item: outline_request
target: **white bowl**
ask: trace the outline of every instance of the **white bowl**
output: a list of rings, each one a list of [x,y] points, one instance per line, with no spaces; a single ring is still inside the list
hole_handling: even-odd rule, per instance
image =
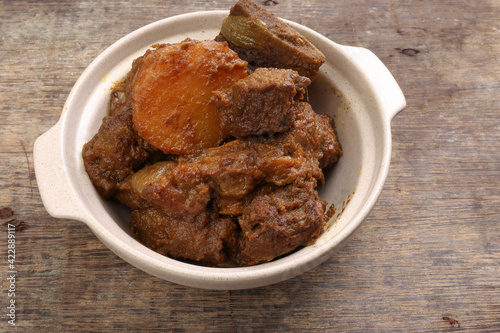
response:
[[[122,78],[130,69],[132,61],[143,54],[151,44],[166,42],[179,42],[188,37],[201,40],[212,39],[218,34],[223,19],[229,11],[208,11],[175,16],[148,25],[135,31],[116,42],[95,59],[77,81],[66,102],[60,119],[55,126],[36,140],[34,148],[35,171],[42,200],[47,210],[52,217],[79,220],[87,224],[100,240],[119,256],[133,265],[153,275],[172,282],[188,286],[211,289],[244,289],[273,284],[295,276],[316,266],[331,256],[347,239],[369,214],[381,191],[388,172],[391,153],[390,121],[407,104],[398,85],[388,70],[376,56],[366,49],[339,45],[303,26],[286,21],[325,54],[326,62],[321,68],[319,76],[309,89],[309,98],[316,112],[333,115],[344,154],[336,165],[326,171],[326,184],[320,188],[320,197],[337,208],[336,213],[328,222],[329,227],[314,244],[271,262],[250,267],[224,268],[205,267],[175,260],[156,253],[135,240],[128,229],[129,212],[122,207],[102,199],[95,190],[84,169],[81,153],[83,145],[96,133],[107,111],[110,91],[114,83]]]

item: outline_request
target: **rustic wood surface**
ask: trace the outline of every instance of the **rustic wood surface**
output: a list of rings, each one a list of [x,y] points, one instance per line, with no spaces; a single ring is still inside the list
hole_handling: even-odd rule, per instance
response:
[[[12,208],[15,215],[1,219],[0,244],[1,259],[0,331],[39,332],[104,331],[257,332],[360,332],[383,331],[406,332],[500,332],[500,2],[496,0],[474,1],[444,0],[335,0],[289,0],[267,1],[268,9],[279,16],[306,25],[338,43],[365,47],[373,51],[390,69],[407,97],[408,107],[392,121],[393,147],[391,168],[383,193],[369,217],[345,248],[322,265],[298,277],[272,286],[242,291],[220,291],[198,290],[173,284],[148,275],[125,262],[105,247],[84,224],[77,221],[53,219],[44,209],[39,194],[33,168],[33,142],[56,123],[72,86],[93,59],[116,40],[136,29],[159,19],[188,12],[230,8],[234,0],[203,0],[193,1],[147,0],[68,1],[62,0],[2,0],[0,4],[0,208]],[[8,324],[8,303],[7,222],[16,219],[16,280],[15,284],[16,326]]]

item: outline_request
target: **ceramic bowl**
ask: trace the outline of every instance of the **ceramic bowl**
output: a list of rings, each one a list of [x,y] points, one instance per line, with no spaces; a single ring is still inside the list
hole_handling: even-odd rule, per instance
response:
[[[314,244],[271,262],[250,267],[220,268],[205,267],[176,260],[161,255],[146,247],[136,240],[128,229],[129,213],[124,207],[104,200],[98,195],[84,169],[81,153],[83,145],[96,133],[107,111],[110,92],[113,85],[129,71],[133,60],[143,54],[154,43],[179,42],[188,37],[201,40],[212,39],[218,34],[223,18],[228,15],[228,11],[207,11],[175,16],[148,25],[133,32],[116,42],[95,59],[84,72],[74,86],[66,102],[60,119],[56,125],[36,140],[34,148],[34,157],[36,176],[42,200],[49,214],[57,218],[79,220],[86,224],[104,244],[126,261],[142,270],[160,278],[191,287],[226,290],[252,288],[276,283],[296,276],[322,263],[341,247],[368,215],[382,190],[389,168],[391,149],[390,121],[407,103],[403,94],[390,72],[374,54],[366,49],[339,45],[301,25],[286,20],[326,55],[326,62],[321,68],[320,73],[309,89],[309,100],[316,112],[333,115],[344,154],[333,168],[326,170],[326,183],[319,188],[321,198],[336,207],[336,213],[328,222],[328,228]]]

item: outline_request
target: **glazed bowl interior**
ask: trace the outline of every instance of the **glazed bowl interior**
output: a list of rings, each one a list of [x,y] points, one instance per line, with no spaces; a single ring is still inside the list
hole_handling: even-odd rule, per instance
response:
[[[332,255],[366,217],[376,200],[385,180],[390,156],[390,123],[384,115],[370,86],[344,48],[300,25],[288,22],[304,35],[325,54],[327,61],[321,68],[319,76],[308,89],[308,99],[316,112],[330,114],[334,119],[336,128],[344,153],[335,166],[325,170],[326,183],[319,186],[320,197],[335,208],[335,213],[328,222],[328,228],[314,244],[271,262],[251,267],[221,268],[204,267],[167,258],[147,248],[135,240],[128,227],[130,215],[128,209],[114,202],[103,200],[92,185],[84,169],[81,153],[83,145],[93,137],[108,111],[109,95],[114,84],[125,76],[130,69],[133,60],[142,55],[152,44],[178,42],[186,38],[199,39],[213,39],[218,33],[223,18],[228,15],[226,10],[189,14],[156,22],[134,32],[115,43],[102,54],[89,66],[75,86],[65,106],[61,121],[62,156],[66,177],[85,215],[77,218],[85,222],[107,246],[130,263],[152,274],[171,281],[190,286],[217,289],[235,289],[256,287],[281,281],[301,273],[317,265]]]

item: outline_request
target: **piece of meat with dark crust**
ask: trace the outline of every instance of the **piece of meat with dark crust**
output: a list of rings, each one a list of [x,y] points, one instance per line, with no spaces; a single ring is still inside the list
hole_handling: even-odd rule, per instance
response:
[[[269,12],[249,0],[239,0],[231,9],[228,19],[224,21],[220,33],[214,40],[228,42],[228,46],[236,52],[242,59],[247,61],[250,68],[265,67],[284,68],[296,70],[301,76],[306,76],[312,80],[317,76],[320,67],[325,61],[324,55],[303,36],[290,26]],[[250,41],[248,44],[242,41]]]
[[[307,245],[320,234],[324,225],[324,206],[315,189],[315,183],[305,180],[279,188],[272,193],[255,197],[249,205],[245,207],[242,214],[238,219],[241,231],[238,241],[238,251],[231,255],[240,265],[253,265],[269,261],[279,256],[289,253],[298,247]]]
[[[214,92],[217,98],[217,108],[222,120],[222,127],[233,137],[240,138],[249,136],[283,132],[289,129],[294,120],[294,105],[303,98],[307,87],[311,82],[308,78],[300,76],[297,72],[291,70],[270,68],[258,68],[250,75],[236,82],[229,88]]]
[[[269,140],[275,140],[280,141],[282,146],[289,146],[291,151],[298,151],[297,147],[301,147],[305,151],[314,159],[319,160],[319,167],[323,169],[334,164],[342,154],[342,148],[335,131],[333,118],[328,115],[322,115],[315,113],[310,104],[303,102],[299,102],[299,112],[297,112],[294,123],[290,130]]]
[[[194,260],[211,265],[222,264],[228,260],[227,252],[236,250],[236,224],[229,218],[220,216],[214,211],[205,211],[197,215],[187,215],[180,217],[170,216],[156,206],[148,209],[132,211],[130,228],[139,238],[141,242],[159,253],[173,258]]]
[[[152,204],[162,207],[166,210],[173,216],[182,216],[186,214],[196,215],[206,210],[211,197],[210,196],[211,187],[201,179],[179,179],[176,175],[179,167],[179,163],[163,161],[145,167],[133,175],[126,181],[130,183],[131,189],[142,199]],[[120,196],[126,200],[134,199],[134,197],[126,197],[122,194]]]

